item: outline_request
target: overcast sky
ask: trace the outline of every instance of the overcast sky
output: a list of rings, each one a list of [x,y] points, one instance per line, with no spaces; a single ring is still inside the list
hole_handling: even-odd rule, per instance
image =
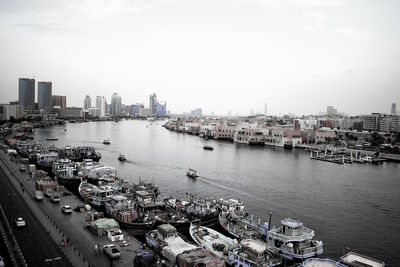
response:
[[[251,110],[262,112],[267,101],[269,114],[316,114],[332,104],[341,112],[356,114],[376,112],[390,112],[390,104],[395,101],[400,107],[400,1],[364,0],[147,0],[140,1],[127,0],[0,0],[0,103],[18,99],[18,77],[35,77],[37,81],[53,81],[53,94],[67,95],[67,106],[83,106],[84,95],[104,95],[109,103],[112,93],[118,92],[124,104],[142,102],[148,105],[149,94],[155,92],[160,100],[167,101],[167,109],[173,112],[184,112],[199,107],[206,113],[225,114],[230,111],[234,114],[249,114]]]

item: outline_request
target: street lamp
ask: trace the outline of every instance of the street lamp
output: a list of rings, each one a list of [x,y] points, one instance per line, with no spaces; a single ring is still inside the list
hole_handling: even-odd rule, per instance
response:
[[[45,259],[44,262],[46,262],[49,266],[50,264],[51,262],[51,266],[54,266],[54,261],[62,260],[61,259],[61,257],[55,257],[57,258]]]

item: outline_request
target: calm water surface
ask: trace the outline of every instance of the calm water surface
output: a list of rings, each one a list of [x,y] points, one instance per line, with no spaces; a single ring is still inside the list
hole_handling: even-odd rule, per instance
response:
[[[288,217],[299,219],[307,226],[315,230],[317,238],[323,241],[325,250],[323,256],[338,260],[346,247],[363,254],[385,261],[388,266],[400,266],[400,251],[398,243],[400,236],[400,164],[386,163],[378,165],[360,164],[352,164],[339,165],[309,159],[309,153],[299,150],[286,150],[279,148],[255,147],[211,140],[207,141],[198,137],[169,131],[160,126],[166,122],[133,121],[120,121],[119,123],[111,122],[70,123],[63,126],[35,130],[35,138],[38,142],[49,143],[45,139],[50,136],[59,138],[59,141],[51,143],[60,147],[66,145],[92,145],[102,154],[101,163],[118,168],[120,176],[131,182],[138,182],[139,177],[156,182],[164,194],[184,198],[186,192],[195,193],[204,197],[233,198],[243,200],[250,214],[267,222],[269,210],[273,212],[272,222],[278,227],[281,219]],[[188,167],[197,169],[200,177],[195,181],[184,176]],[[126,155],[127,162],[119,162],[117,158],[120,151]],[[202,150],[205,143],[214,146],[214,151]],[[108,137],[111,141],[111,145],[103,145],[102,141]]]

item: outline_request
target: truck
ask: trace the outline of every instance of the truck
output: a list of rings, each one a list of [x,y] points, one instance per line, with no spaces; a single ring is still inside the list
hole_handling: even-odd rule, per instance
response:
[[[103,250],[110,258],[115,259],[119,258],[120,256],[120,250],[113,244],[108,244],[103,246]]]
[[[36,190],[35,193],[35,200],[40,201],[44,200],[43,199],[43,192],[39,190]]]

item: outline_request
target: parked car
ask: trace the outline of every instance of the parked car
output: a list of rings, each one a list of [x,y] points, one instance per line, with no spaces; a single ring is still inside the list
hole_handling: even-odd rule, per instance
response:
[[[60,193],[55,191],[54,191],[52,195],[50,196],[50,200],[53,202],[59,203],[60,201]]]
[[[24,165],[20,165],[20,171],[25,172],[26,170],[26,166]]]
[[[45,192],[45,196],[47,197],[51,197],[51,196],[54,192],[54,190],[49,188],[47,188]]]
[[[25,221],[22,217],[17,217],[14,222],[16,227],[22,227],[26,226],[26,222]]]
[[[68,205],[64,205],[61,210],[62,210],[63,213],[67,214],[71,214],[72,212],[72,207]]]
[[[38,202],[39,201],[43,200],[43,192],[39,190],[36,190],[35,193],[35,198]]]
[[[120,254],[120,250],[113,244],[106,244],[108,245],[104,245],[103,250],[109,257],[114,259],[119,258]]]

